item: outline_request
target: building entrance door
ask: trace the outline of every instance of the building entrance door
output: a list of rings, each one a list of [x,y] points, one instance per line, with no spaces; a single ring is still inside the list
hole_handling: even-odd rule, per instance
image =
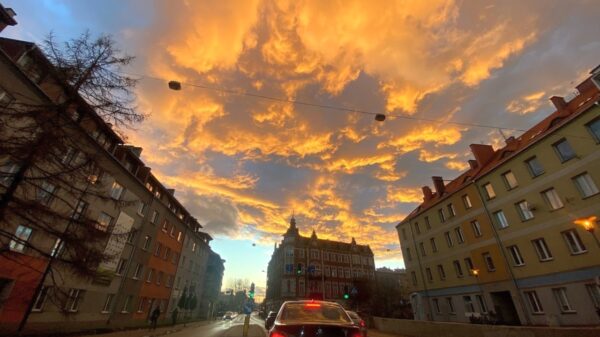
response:
[[[493,303],[497,321],[501,324],[512,325],[521,325],[510,291],[501,291],[499,292],[492,292],[490,293]]]

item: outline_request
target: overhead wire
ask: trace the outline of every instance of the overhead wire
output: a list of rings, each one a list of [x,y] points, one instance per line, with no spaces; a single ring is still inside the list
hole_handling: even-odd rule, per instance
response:
[[[426,122],[434,124],[448,124],[460,126],[498,130],[504,138],[503,130],[525,133],[528,129],[521,129],[512,127],[487,124],[456,121],[452,121],[429,118],[410,116],[398,114],[392,114],[352,108],[340,106],[316,103],[293,99],[272,96],[254,93],[243,90],[237,90],[218,86],[188,82],[178,81],[174,81],[183,85],[208,90],[216,91],[239,96],[243,96],[283,103],[324,109],[375,116],[383,114],[387,117],[391,117],[399,119],[414,121]],[[126,75],[155,80],[167,83],[171,80],[160,77],[136,73],[123,73]],[[576,138],[588,139],[592,137],[584,137],[576,135],[567,135]]]

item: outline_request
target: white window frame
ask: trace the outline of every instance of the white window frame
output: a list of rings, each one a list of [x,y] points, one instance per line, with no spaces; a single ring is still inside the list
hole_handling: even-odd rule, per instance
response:
[[[586,253],[587,249],[581,239],[576,230],[577,229],[571,229],[561,232],[563,238],[572,255],[576,255]]]
[[[452,217],[456,216],[456,210],[453,204],[454,203],[449,203],[447,206],[448,212],[449,210],[450,217]]]
[[[496,270],[495,264],[490,253],[488,252],[482,254],[484,262],[488,271],[491,272],[497,271]]]
[[[438,252],[437,243],[436,245],[435,238],[433,237],[431,238],[430,239],[430,243],[432,250],[433,253]]]
[[[462,267],[459,260],[455,260],[454,259],[453,264],[457,277],[461,278],[464,277],[464,273],[462,269]]]
[[[567,291],[566,287],[560,287],[558,288],[553,288],[552,290],[555,298],[560,309],[562,313],[573,313],[577,311],[573,309],[573,308],[570,303],[567,295]]]
[[[466,194],[462,196],[463,204],[465,207],[465,209],[469,209],[473,207],[472,204],[472,203],[468,194]]]
[[[456,234],[458,244],[463,244],[465,241],[464,234],[462,230],[462,227],[459,226],[459,227],[454,228],[455,236]]]
[[[454,244],[451,236],[449,231],[445,232],[444,231],[444,236],[448,247],[450,248],[454,246]]]
[[[586,172],[584,172],[572,178],[573,183],[577,188],[580,194],[584,199],[595,195],[599,193],[600,191],[594,181],[590,174]]]
[[[504,210],[499,210],[493,213],[499,229],[503,229],[509,227],[509,225],[506,217],[503,211]]]
[[[521,266],[525,265],[524,259],[523,258],[517,245],[512,245],[507,247],[513,260],[514,266]]]
[[[9,245],[9,249],[14,252],[23,253],[27,248],[25,244],[31,239],[33,232],[33,228],[22,225],[19,225],[15,231],[14,238],[11,239]]]
[[[532,313],[537,314],[543,314],[544,312],[543,306],[542,306],[541,302],[538,297],[536,291],[525,291],[524,293],[528,301]]]
[[[446,297],[446,304],[448,305],[449,313],[452,314],[456,314],[454,305],[452,297]]]
[[[485,297],[484,299],[483,295],[475,295],[477,301],[479,305],[479,307],[482,313],[487,313],[488,311],[487,304],[485,301]]]
[[[545,171],[542,165],[539,161],[536,156],[534,156],[529,158],[524,162],[527,167],[530,174],[532,178],[535,178],[545,173]],[[535,170],[536,164],[539,169],[541,170],[539,171],[535,171]],[[537,163],[534,165],[531,163]]]
[[[535,217],[532,211],[531,212],[531,207],[527,201],[525,200],[521,200],[515,204],[515,206],[517,210],[522,221],[525,221],[533,219]]]
[[[470,222],[472,223],[471,224],[474,234],[475,237],[481,237],[482,235],[481,226],[478,220],[474,220]]]
[[[553,149],[554,147],[555,152],[562,163],[566,162],[573,158],[577,157],[577,154],[571,145],[567,140],[568,139],[564,138],[552,144]],[[559,146],[562,146],[563,144],[566,146],[561,149]],[[565,151],[567,152],[562,152]]]
[[[43,311],[44,307],[48,294],[48,292],[53,288],[49,286],[42,286],[33,304],[32,308],[32,312],[39,312]]]
[[[509,171],[507,171],[501,175],[507,189],[507,190],[511,190],[519,186],[518,182],[515,175],[514,174],[510,169]]]
[[[551,209],[552,210],[556,210],[564,208],[564,204],[560,198],[555,188],[550,188],[541,192],[542,195],[547,204]]]
[[[102,311],[101,309],[101,313],[107,314],[105,313],[110,313],[113,299],[114,299],[114,294],[107,294],[103,307]]]
[[[440,278],[440,280],[445,280],[446,278],[446,274],[444,268],[442,264],[438,264],[436,270],[437,268],[438,274],[438,275]]]
[[[123,185],[122,185],[115,180],[112,185],[111,187],[110,196],[111,198],[116,200],[120,200],[123,194],[124,190],[124,189]]]
[[[488,182],[489,183],[486,183],[482,186],[484,191],[486,195],[487,200],[490,200],[495,198],[496,196],[496,194],[492,184]]]
[[[539,259],[540,262],[549,261],[553,260],[553,256],[544,238],[538,238],[531,241],[535,249]]]
[[[69,312],[77,312],[79,308],[79,305],[84,293],[84,290],[75,288],[70,288],[68,296],[67,301],[65,305],[65,310]]]

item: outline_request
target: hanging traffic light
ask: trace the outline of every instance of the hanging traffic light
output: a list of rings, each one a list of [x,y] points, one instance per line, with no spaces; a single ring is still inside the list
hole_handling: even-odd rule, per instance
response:
[[[349,299],[349,293],[348,286],[344,286],[344,291],[343,298],[345,299]]]
[[[298,263],[297,268],[297,274],[300,275],[302,274],[302,264],[300,263]]]

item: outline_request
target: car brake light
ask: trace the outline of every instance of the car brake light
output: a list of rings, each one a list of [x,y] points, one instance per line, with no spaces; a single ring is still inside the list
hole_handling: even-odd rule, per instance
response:
[[[359,331],[355,331],[348,337],[362,337],[362,333]]]
[[[269,337],[285,337],[287,336],[283,333],[278,331],[272,331]],[[358,337],[357,335],[356,337]]]
[[[305,306],[305,308],[320,308],[321,306],[321,304],[317,303],[306,303]]]
[[[363,327],[365,327],[365,321],[363,320],[360,321],[360,326]]]

